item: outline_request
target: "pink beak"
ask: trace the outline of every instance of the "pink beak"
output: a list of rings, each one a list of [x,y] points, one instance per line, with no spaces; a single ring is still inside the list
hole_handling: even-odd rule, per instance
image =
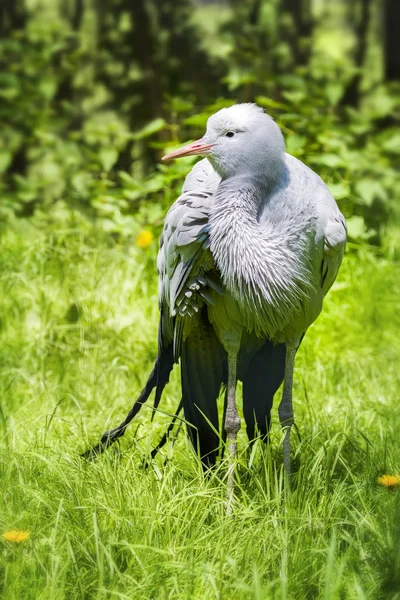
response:
[[[214,144],[205,144],[202,139],[201,139],[184,146],[163,156],[161,160],[166,161],[182,157],[203,154],[207,154]]]

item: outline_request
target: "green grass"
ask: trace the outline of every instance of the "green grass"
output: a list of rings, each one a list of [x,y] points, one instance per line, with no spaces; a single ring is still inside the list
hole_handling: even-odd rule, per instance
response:
[[[250,453],[243,429],[240,433],[240,462],[234,519],[224,516],[224,463],[206,480],[183,432],[146,471],[141,467],[153,444],[164,431],[169,417],[160,413],[151,425],[149,408],[144,408],[120,444],[121,453],[111,451],[92,464],[85,463],[77,456],[109,426],[119,423],[144,383],[156,353],[157,303],[155,265],[156,245],[140,251],[131,239],[118,243],[81,218],[59,210],[56,216],[16,222],[2,231],[0,312],[1,458],[0,530],[19,529],[30,531],[30,539],[19,545],[0,539],[0,596],[7,599],[115,598],[138,599],[351,599],[400,598],[400,494],[377,486],[378,474],[399,472],[400,440],[399,382],[400,270],[396,263],[367,249],[348,253],[338,282],[329,296],[322,316],[309,332],[298,355],[295,390],[295,413],[302,440],[295,438],[296,460],[301,464],[290,494],[283,484],[280,433],[275,405],[270,449],[257,446]],[[179,376],[175,372],[161,407],[171,413],[179,399]]]

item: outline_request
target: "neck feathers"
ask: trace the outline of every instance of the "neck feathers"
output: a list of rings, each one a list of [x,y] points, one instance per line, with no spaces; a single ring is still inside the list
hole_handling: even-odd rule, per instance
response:
[[[295,312],[300,311],[305,298],[310,295],[310,280],[306,249],[296,226],[283,211],[282,222],[278,224],[267,219],[259,220],[260,205],[268,195],[268,185],[246,184],[242,181],[232,181],[226,180],[221,183],[216,193],[210,216],[210,248],[227,289],[241,307],[246,326],[249,330],[253,330],[259,335],[265,335],[271,338],[278,332],[282,331]]]

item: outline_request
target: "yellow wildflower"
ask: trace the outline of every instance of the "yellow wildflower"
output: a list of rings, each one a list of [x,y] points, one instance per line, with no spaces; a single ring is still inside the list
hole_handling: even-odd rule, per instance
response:
[[[390,488],[400,485],[400,475],[383,475],[379,477],[378,478],[378,483],[383,486]]]
[[[2,536],[5,540],[11,542],[16,543],[20,543],[25,541],[30,538],[30,534],[28,531],[18,530],[10,530],[8,531],[3,533]]]
[[[153,240],[153,235],[151,231],[147,229],[143,229],[138,235],[136,241],[136,245],[140,248],[144,249],[151,245],[151,244]]]

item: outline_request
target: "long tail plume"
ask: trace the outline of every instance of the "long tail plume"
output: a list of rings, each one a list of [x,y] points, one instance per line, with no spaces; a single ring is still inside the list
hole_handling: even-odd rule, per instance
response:
[[[166,443],[168,441],[169,435],[173,429],[181,411],[183,407],[183,403],[182,398],[179,404],[171,421],[166,431],[156,446],[152,450],[150,455],[153,460],[157,454]],[[149,461],[146,461],[144,466],[147,468],[149,465]],[[177,435],[176,433],[175,438],[176,440]]]

